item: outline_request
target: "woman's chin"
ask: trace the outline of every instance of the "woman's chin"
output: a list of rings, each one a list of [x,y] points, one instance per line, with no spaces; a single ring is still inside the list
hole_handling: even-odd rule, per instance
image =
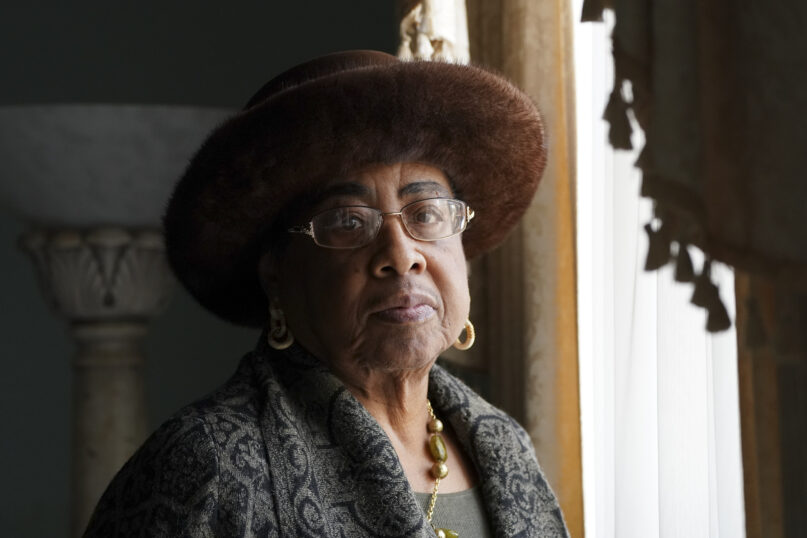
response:
[[[427,369],[432,365],[437,357],[444,349],[442,337],[433,331],[416,330],[409,324],[395,328],[398,330],[387,330],[378,338],[373,338],[371,346],[364,346],[361,355],[364,366],[376,369],[380,371],[407,371]]]

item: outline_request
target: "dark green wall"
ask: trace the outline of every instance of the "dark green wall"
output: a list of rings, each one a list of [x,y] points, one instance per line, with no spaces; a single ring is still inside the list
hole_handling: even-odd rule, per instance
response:
[[[264,82],[282,69],[319,54],[353,48],[370,48],[394,52],[396,37],[393,2],[381,0],[250,2],[20,2],[0,7],[0,106],[28,103],[60,103],[83,102],[181,104],[239,107]],[[31,263],[15,246],[26,225],[0,210],[0,359],[3,368],[0,377],[0,461],[3,469],[0,492],[0,534],[17,538],[67,536],[69,523],[70,367],[71,344],[66,324],[50,312],[37,287]],[[217,386],[232,372],[241,354],[252,347],[258,333],[229,326],[201,310],[181,289],[166,313],[154,322],[148,339],[147,396],[152,427],[176,409]],[[14,181],[4,175],[0,162],[0,181]]]

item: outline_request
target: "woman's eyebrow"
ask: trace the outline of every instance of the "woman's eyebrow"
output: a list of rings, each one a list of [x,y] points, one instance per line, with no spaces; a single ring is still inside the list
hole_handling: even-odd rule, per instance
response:
[[[320,192],[315,194],[313,198],[312,205],[316,205],[330,198],[342,196],[353,196],[360,197],[370,195],[370,189],[365,186],[358,183],[346,182],[341,182],[330,185]]]
[[[311,203],[312,206],[316,206],[328,199],[343,196],[365,197],[371,195],[371,190],[364,185],[352,182],[340,182],[328,186],[323,190],[313,196]],[[437,191],[442,196],[451,196],[454,194],[443,185],[434,181],[417,181],[408,184],[399,189],[399,196],[403,196],[422,193],[428,191]]]
[[[399,190],[399,196],[402,196],[421,193],[425,191],[435,190],[439,191],[441,195],[450,196],[454,195],[446,187],[439,183],[434,181],[416,181],[418,182],[413,182],[406,185]]]

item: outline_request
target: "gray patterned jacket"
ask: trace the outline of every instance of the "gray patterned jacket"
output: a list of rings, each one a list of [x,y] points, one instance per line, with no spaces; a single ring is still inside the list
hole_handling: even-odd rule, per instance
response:
[[[434,537],[433,532],[414,496],[394,450],[383,430],[334,375],[297,345],[278,353],[261,344],[243,359],[235,375],[224,386],[205,399],[187,407],[161,426],[122,468],[100,500],[86,532],[85,537],[147,536],[330,537]],[[557,538],[568,536],[557,501],[543,477],[527,434],[509,417],[490,405],[438,365],[431,370],[429,396],[439,416],[450,423],[476,466],[491,525],[496,536]]]

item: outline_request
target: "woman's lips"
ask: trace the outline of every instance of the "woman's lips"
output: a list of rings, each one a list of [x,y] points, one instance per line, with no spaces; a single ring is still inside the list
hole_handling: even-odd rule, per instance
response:
[[[394,323],[411,323],[424,321],[432,317],[435,313],[435,309],[431,306],[427,304],[419,304],[411,306],[394,307],[381,310],[373,313],[373,316],[383,321]]]

